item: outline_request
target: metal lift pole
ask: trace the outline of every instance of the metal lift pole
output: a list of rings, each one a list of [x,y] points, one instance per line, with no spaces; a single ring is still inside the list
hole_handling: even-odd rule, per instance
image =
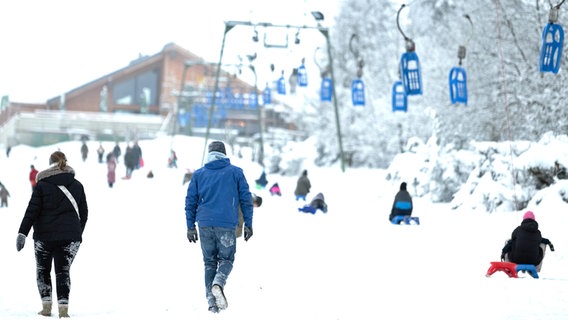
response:
[[[215,78],[214,89],[212,96],[211,105],[210,104],[208,123],[205,135],[204,145],[201,165],[203,166],[205,159],[210,131],[212,124],[213,115],[216,101],[217,92],[219,84],[219,80],[222,62],[224,51],[226,37],[227,33],[235,26],[230,26],[225,23],[225,28],[222,42],[222,46],[220,52],[219,60],[217,66],[216,74]]]

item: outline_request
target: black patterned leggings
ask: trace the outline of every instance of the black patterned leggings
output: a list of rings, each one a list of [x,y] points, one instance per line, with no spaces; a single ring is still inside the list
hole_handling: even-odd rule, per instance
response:
[[[55,270],[57,294],[57,300],[59,304],[67,304],[69,299],[70,285],[70,267],[78,251],[80,244],[79,240],[75,242],[65,241],[43,241],[35,240],[34,244],[36,263],[36,273],[38,289],[43,302],[52,301],[52,291],[51,272],[52,262],[55,266]]]

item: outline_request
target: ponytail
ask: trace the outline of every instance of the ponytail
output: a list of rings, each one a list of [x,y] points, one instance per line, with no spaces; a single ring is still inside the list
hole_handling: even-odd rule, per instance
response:
[[[60,151],[55,151],[57,152],[52,153],[49,160],[50,164],[51,165],[56,164],[59,169],[62,170],[67,166],[67,161],[66,157],[64,153]]]

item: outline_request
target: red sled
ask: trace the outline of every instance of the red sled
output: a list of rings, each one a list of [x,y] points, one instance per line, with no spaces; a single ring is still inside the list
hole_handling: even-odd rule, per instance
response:
[[[526,272],[535,279],[539,279],[538,273],[535,266],[530,264],[517,264],[510,262],[504,262],[498,261],[500,262],[490,262],[491,264],[487,272],[486,277],[490,276],[494,273],[498,271],[502,271],[506,273],[509,277],[514,278],[518,278],[518,272]]]
[[[518,276],[515,263],[508,262],[494,261],[495,262],[490,262],[491,265],[487,271],[486,276],[487,277],[489,277],[496,272],[499,271],[505,272],[509,277],[514,278],[518,278]]]

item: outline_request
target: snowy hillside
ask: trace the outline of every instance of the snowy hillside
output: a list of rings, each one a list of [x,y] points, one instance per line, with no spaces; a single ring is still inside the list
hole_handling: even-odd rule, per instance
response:
[[[254,190],[254,181],[263,171],[258,165],[231,155],[231,161],[243,168],[252,189],[264,198],[263,206],[254,210],[254,235],[248,242],[238,239],[235,266],[225,289],[230,308],[218,314],[208,313],[203,284],[203,264],[200,245],[187,242],[184,210],[185,186],[181,183],[186,168],[199,168],[204,144],[202,139],[181,137],[139,141],[145,162],[144,168],[134,172],[132,180],[119,180],[111,190],[106,183],[106,165],[97,162],[95,152],[99,142],[89,142],[90,153],[85,163],[80,159],[80,142],[69,142],[41,148],[16,146],[8,159],[3,152],[0,157],[0,180],[10,190],[9,208],[0,208],[0,251],[3,257],[0,269],[0,319],[39,319],[40,301],[35,282],[35,265],[31,233],[23,251],[17,252],[15,246],[16,235],[31,193],[28,177],[30,163],[40,170],[47,168],[49,154],[58,149],[65,153],[78,178],[85,186],[89,208],[89,217],[82,245],[71,270],[72,286],[69,311],[72,318],[85,320],[124,319],[310,319],[568,319],[568,307],[564,298],[568,296],[568,236],[565,229],[568,222],[568,204],[562,200],[561,182],[539,191],[528,206],[535,214],[543,235],[554,243],[556,252],[547,252],[539,280],[531,278],[511,279],[501,272],[485,278],[490,261],[498,260],[504,242],[521,220],[523,212],[500,211],[489,214],[479,206],[475,210],[464,206],[453,211],[451,204],[433,203],[425,197],[415,197],[415,215],[420,217],[420,226],[393,225],[386,219],[400,180],[386,180],[387,170],[356,169],[318,168],[306,160],[303,165],[313,185],[309,198],[323,191],[329,206],[328,213],[304,214],[296,209],[301,206],[293,196],[297,176],[268,175],[269,184],[279,182],[283,197],[271,197],[266,190]],[[178,169],[166,168],[171,145],[179,157]],[[116,176],[124,176],[125,169],[121,158]],[[108,153],[114,144],[102,143]],[[154,179],[145,178],[149,170],[153,171]],[[285,157],[293,159],[293,149]]]

